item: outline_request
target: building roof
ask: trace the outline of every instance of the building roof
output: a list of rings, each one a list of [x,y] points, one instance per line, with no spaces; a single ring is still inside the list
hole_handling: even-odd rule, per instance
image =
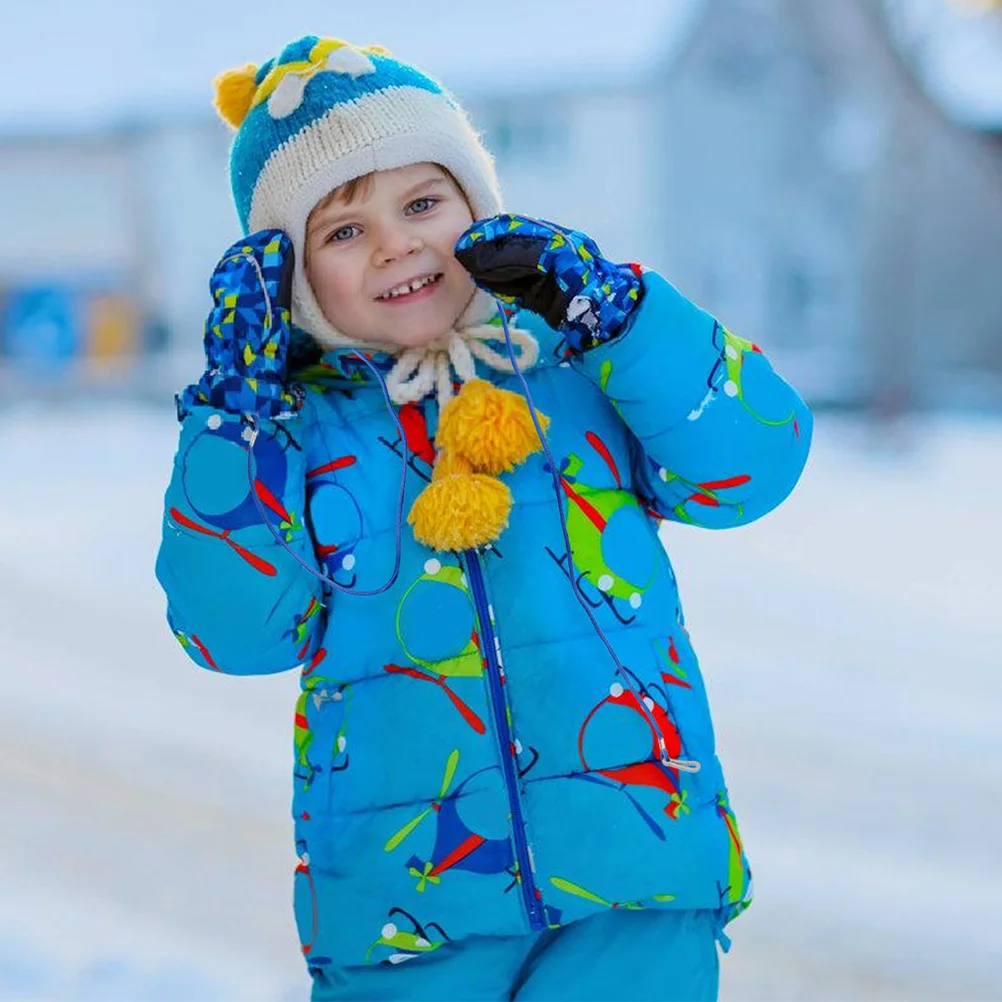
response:
[[[972,128],[995,131],[1002,130],[1002,9],[974,0],[883,0],[892,39],[915,71],[927,95],[954,120]]]
[[[222,70],[249,62],[260,64],[289,41],[305,34],[327,34],[361,43],[378,43],[436,76],[461,95],[602,85],[633,79],[672,59],[708,0],[507,0],[491,6],[465,0],[380,0],[346,3],[335,0],[299,0],[284,4],[268,0],[242,0],[238,5],[191,0],[158,0],[131,4],[116,0],[51,0],[16,4],[5,22],[0,63],[0,130],[87,130],[125,118],[201,111],[210,107],[212,78]],[[53,19],[59,22],[59,42],[54,44]]]

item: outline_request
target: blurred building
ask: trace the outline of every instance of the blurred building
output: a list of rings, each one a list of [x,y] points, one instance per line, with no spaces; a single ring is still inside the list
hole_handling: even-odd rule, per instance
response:
[[[510,209],[567,222],[592,233],[609,255],[655,266],[734,329],[762,343],[816,404],[867,405],[888,413],[932,403],[1002,404],[1002,289],[996,279],[1002,251],[1002,24],[994,14],[964,14],[945,0],[844,0],[836,4],[783,0],[677,0],[657,35],[624,26],[608,48],[622,48],[614,68],[590,73],[574,44],[562,44],[546,7],[523,41],[535,70],[450,73],[448,32],[462,26],[442,24],[440,65],[426,64],[462,96],[495,153]],[[237,230],[226,179],[227,130],[205,111],[118,121],[100,131],[0,132],[0,204],[6,239],[0,247],[0,372],[114,372],[114,358],[139,358],[146,387],[160,393],[197,374],[209,271]],[[978,35],[977,60],[961,39],[965,29]]]
[[[68,382],[114,386],[144,373],[143,362],[154,356],[162,365],[168,345],[199,329],[204,316],[208,271],[233,227],[224,172],[228,136],[209,115],[182,121],[151,120],[94,131],[0,133],[0,202],[5,240],[0,243],[0,387],[27,380],[38,386],[61,386]],[[152,377],[146,381],[151,389],[159,383]]]

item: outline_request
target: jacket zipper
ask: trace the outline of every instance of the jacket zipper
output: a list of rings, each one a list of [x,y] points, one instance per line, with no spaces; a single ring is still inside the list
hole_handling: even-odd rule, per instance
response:
[[[506,702],[502,687],[502,677],[479,556],[473,549],[465,552],[465,562],[480,627],[495,724],[501,745],[501,765],[506,785],[511,813],[513,839],[523,897],[531,928],[536,931],[546,928],[534,881],[529,849],[525,834],[525,827],[513,755],[511,754],[512,738],[505,711]]]

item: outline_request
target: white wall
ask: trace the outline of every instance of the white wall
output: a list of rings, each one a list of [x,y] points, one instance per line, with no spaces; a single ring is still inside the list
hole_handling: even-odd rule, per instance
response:
[[[132,165],[137,187],[143,233],[140,286],[143,297],[171,329],[181,371],[191,370],[196,378],[201,352],[203,322],[211,306],[208,288],[209,276],[222,253],[241,233],[230,197],[227,169],[228,134],[224,127],[208,116],[204,121],[153,128],[137,136]]]
[[[129,163],[124,148],[113,142],[60,141],[47,143],[28,139],[0,144],[0,225],[4,237],[0,242],[0,286],[47,278],[60,279],[89,276],[120,281],[130,274],[135,244],[129,195]]]

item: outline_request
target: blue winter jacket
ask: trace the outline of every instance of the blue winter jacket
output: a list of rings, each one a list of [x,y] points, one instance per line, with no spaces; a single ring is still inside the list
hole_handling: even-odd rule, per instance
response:
[[[509,526],[495,546],[457,556],[425,549],[404,525],[400,573],[393,587],[376,597],[348,596],[325,587],[273,538],[249,492],[245,424],[231,415],[197,406],[184,420],[166,505],[157,575],[169,599],[168,622],[193,661],[210,670],[238,675],[299,670],[302,688],[294,721],[295,914],[309,968],[405,960],[467,935],[511,935],[560,925],[611,907],[714,909],[725,923],[750,901],[750,874],[718,759],[704,685],[684,621],[675,574],[657,533],[662,518],[713,529],[743,526],[772,510],[791,492],[805,464],[812,432],[811,412],[754,345],[734,336],[655,273],[647,272],[644,298],[626,334],[569,362],[562,358],[558,335],[531,314],[516,319],[540,339],[542,360],[526,375],[535,404],[552,419],[547,439],[559,468],[559,497],[541,454],[504,477],[515,498]],[[389,579],[394,565],[402,443],[377,382],[346,352],[333,352],[301,377],[311,389],[297,418],[265,427],[254,446],[256,492],[275,528],[300,560],[355,590],[374,590]],[[436,410],[428,399],[400,410],[410,452],[404,511],[430,478]],[[571,573],[631,679],[624,680],[571,588]],[[658,738],[674,759],[699,762],[698,773],[662,765]],[[484,370],[484,378],[518,391],[516,378]],[[564,550],[561,517],[573,542],[573,571]]]

